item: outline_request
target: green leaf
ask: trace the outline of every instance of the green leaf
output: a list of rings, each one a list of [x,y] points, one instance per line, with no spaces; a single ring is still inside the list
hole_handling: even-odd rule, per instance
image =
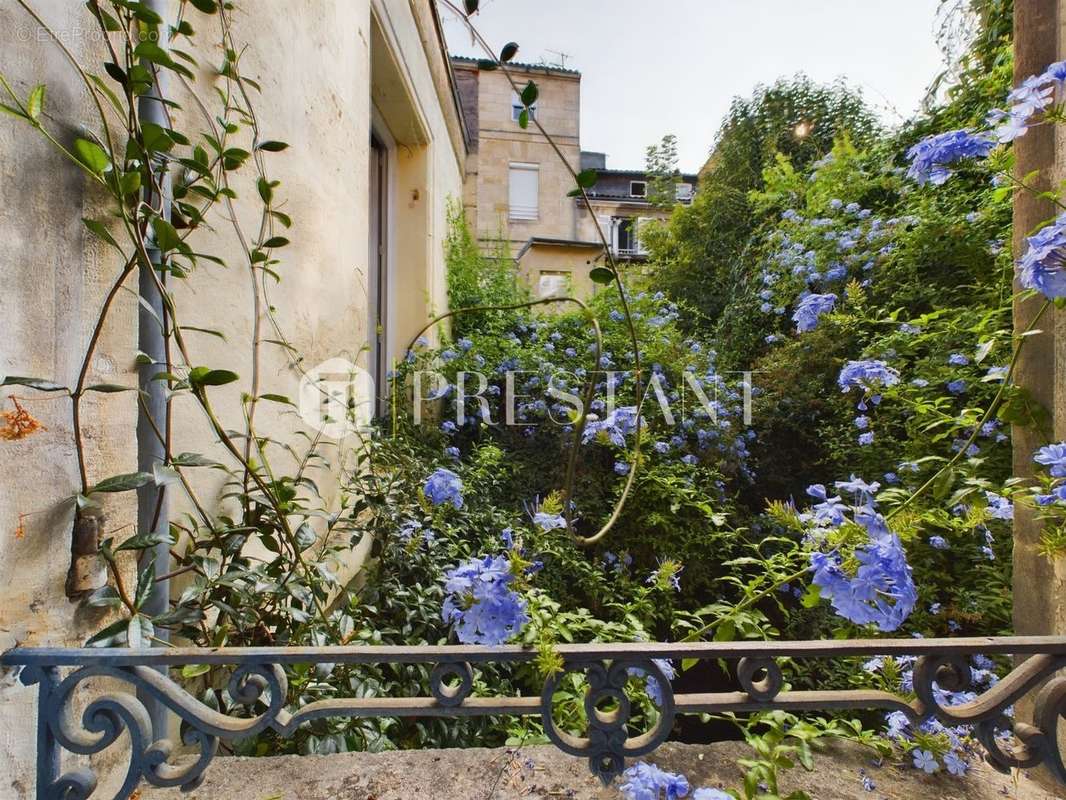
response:
[[[259,144],[256,149],[271,152],[281,152],[289,147],[288,143],[272,140],[266,140]]]
[[[184,665],[181,670],[182,677],[185,679],[191,679],[208,673],[211,669],[211,665],[199,664],[191,664],[187,665]]]
[[[597,267],[590,271],[589,277],[592,281],[598,284],[605,285],[612,283],[615,279],[615,273],[607,267]]]
[[[125,71],[115,63],[111,62],[106,62],[104,65],[105,70],[109,76],[121,85],[125,85],[128,81],[128,77]]]
[[[103,393],[118,393],[135,390],[135,388],[117,384],[102,383],[104,384],[96,384],[86,387],[84,391],[89,391]]]
[[[111,585],[105,585],[91,593],[86,599],[86,604],[92,607],[117,607],[121,605],[121,600],[116,590]]]
[[[510,62],[516,55],[519,49],[519,45],[515,42],[512,41],[505,44],[501,51],[500,58],[499,60],[504,63]]]
[[[78,160],[96,175],[101,175],[111,169],[112,163],[105,150],[95,143],[81,138],[74,141],[74,153]]]
[[[218,465],[216,461],[207,458],[200,454],[188,452],[183,452],[172,459],[172,463],[176,466],[187,467],[212,467]]]
[[[163,153],[168,152],[173,148],[175,141],[167,129],[157,124],[146,122],[141,125],[143,145],[147,153],[159,152]]]
[[[523,129],[527,129],[529,124],[530,117],[527,109],[524,109],[520,112],[518,122],[519,126]]]
[[[194,326],[184,325],[179,326],[180,330],[187,331],[192,331],[213,336],[222,340],[223,341],[227,341],[225,334],[217,330]]]
[[[18,118],[29,121],[29,118],[20,110],[11,106],[1,103],[0,104],[0,110]]]
[[[86,647],[106,647],[115,646],[116,643],[120,644],[124,644],[126,639],[126,631],[129,625],[130,620],[124,619],[120,619],[100,631],[87,640],[85,644]]]
[[[213,0],[190,0],[190,3],[198,10],[206,14],[213,14],[217,12],[217,3]]]
[[[220,386],[237,381],[240,377],[235,373],[228,370],[215,370],[205,367],[196,367],[189,372],[189,381],[191,385],[195,387],[214,386]]]
[[[113,237],[107,229],[101,222],[86,218],[82,218],[83,223],[93,234],[106,243],[110,245],[120,252],[122,252],[121,248],[118,243]]]
[[[535,104],[539,96],[539,91],[537,86],[531,79],[521,93],[522,104],[528,108]]]
[[[257,188],[263,202],[269,205],[272,201],[273,197],[273,188],[268,180],[261,176],[257,181]]]
[[[42,112],[45,98],[46,89],[45,85],[41,84],[35,87],[29,95],[27,103],[27,112],[30,118],[37,122]]]
[[[279,394],[267,393],[259,396],[259,399],[289,405],[295,405],[291,399],[284,395]]]
[[[479,5],[479,0],[464,0],[464,4],[466,12],[468,16],[473,14],[477,12]]]
[[[102,481],[89,489],[89,493],[118,493],[134,490],[153,482],[153,477],[150,473],[142,472],[137,472],[113,476]]]
[[[590,188],[595,185],[598,179],[598,171],[595,169],[587,169],[580,172],[577,176],[577,184],[582,188]]]
[[[134,550],[142,550],[150,548],[162,543],[173,544],[174,540],[170,533],[165,531],[158,531],[139,534],[130,537],[114,548],[115,552]]]
[[[179,248],[181,240],[175,228],[168,222],[160,217],[154,217],[151,222],[155,238],[155,242],[159,249],[164,253]]]
[[[120,186],[123,196],[127,196],[136,192],[140,189],[142,180],[140,171],[134,171],[123,174],[120,180]]]
[[[135,55],[143,59],[162,66],[172,66],[174,63],[171,57],[164,49],[154,42],[146,41],[141,41],[134,50]]]
[[[47,380],[29,377],[17,376],[3,376],[0,380],[0,386],[15,385],[25,386],[42,391],[50,392],[59,391],[70,391],[67,387],[58,384]]]
[[[268,239],[263,243],[262,247],[268,249],[284,247],[289,244],[289,240],[287,238],[279,236],[275,236]]]
[[[123,30],[123,28],[116,18],[106,11],[100,8],[98,3],[93,0],[87,0],[86,5],[94,16],[98,14],[102,21],[105,30],[111,32],[117,32]]]

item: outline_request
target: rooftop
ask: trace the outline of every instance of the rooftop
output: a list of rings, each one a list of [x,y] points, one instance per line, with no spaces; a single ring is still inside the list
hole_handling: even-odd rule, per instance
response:
[[[533,64],[525,62],[521,62],[511,61],[506,64],[505,67],[531,72],[542,72],[546,74],[550,74],[554,73],[575,76],[581,76],[580,71],[568,69],[563,67],[546,64]],[[465,56],[451,55],[450,57],[453,62],[459,62],[474,66],[477,66],[482,59]]]

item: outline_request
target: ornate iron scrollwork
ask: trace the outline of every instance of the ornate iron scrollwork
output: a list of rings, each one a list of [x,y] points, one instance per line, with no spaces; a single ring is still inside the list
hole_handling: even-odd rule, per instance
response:
[[[933,718],[948,726],[969,726],[987,751],[988,761],[1001,770],[1045,765],[1066,785],[1066,773],[1057,730],[1066,712],[1066,679],[1054,675],[1066,667],[1066,637],[1008,637],[952,640],[876,640],[831,642],[633,643],[559,646],[565,671],[546,680],[540,698],[475,696],[474,669],[482,663],[512,664],[533,662],[536,653],[519,647],[375,647],[127,650],[123,649],[14,649],[0,657],[2,665],[21,668],[22,683],[38,686],[37,797],[52,800],[87,800],[97,790],[97,777],[87,766],[60,773],[60,751],[86,757],[104,751],[126,732],[132,745],[128,768],[114,800],[127,799],[142,781],[161,787],[196,788],[215,755],[220,743],[249,737],[270,729],[285,737],[310,720],[326,717],[398,717],[487,715],[540,715],[547,736],[564,752],[588,759],[591,771],[607,784],[624,769],[626,759],[648,754],[669,737],[676,714],[744,712],[778,709],[798,712],[843,709],[900,710],[916,725]],[[292,713],[286,709],[286,664],[432,663],[429,697],[333,699],[311,703]],[[871,690],[795,691],[788,689],[780,662],[784,659],[834,659],[877,655],[914,656],[913,698]],[[735,663],[739,691],[675,694],[657,659],[725,660]],[[241,717],[219,713],[188,693],[159,668],[188,664],[207,664],[234,668],[225,691],[248,712]],[[972,690],[970,656],[978,654],[1027,657],[993,686],[965,703],[949,705],[947,694]],[[583,736],[563,729],[554,718],[556,692],[565,673],[583,673],[586,687],[583,703],[587,727]],[[184,722],[184,745],[197,757],[172,764],[173,743],[154,737],[148,712],[139,697],[150,697],[166,706]],[[626,690],[634,676],[658,683],[658,712],[649,716],[650,730],[634,731],[633,702]],[[122,681],[138,693],[113,691],[90,700],[81,715],[74,714],[74,691],[94,677]],[[1031,721],[1010,720],[1005,712],[1019,700],[1035,692]]]
[[[568,664],[564,672],[550,677],[546,682],[541,696],[542,718],[545,733],[554,744],[568,754],[588,758],[590,769],[604,784],[608,784],[623,771],[625,757],[637,757],[651,752],[667,738],[672,728],[675,712],[674,696],[669,682],[660,667],[652,660],[617,659],[608,664],[597,662]],[[573,670],[585,671],[588,687],[584,700],[584,710],[589,726],[588,737],[577,737],[560,729],[554,719],[553,697],[562,675]],[[626,687],[635,672],[659,683],[661,695],[658,718],[652,729],[637,736],[629,737],[628,726],[631,716],[631,702],[626,692]]]

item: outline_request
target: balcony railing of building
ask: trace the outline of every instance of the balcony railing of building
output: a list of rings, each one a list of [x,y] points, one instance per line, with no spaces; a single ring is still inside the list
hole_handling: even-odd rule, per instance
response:
[[[107,649],[17,648],[0,657],[3,666],[19,669],[22,683],[37,686],[37,799],[86,800],[97,790],[97,776],[87,765],[61,772],[62,751],[85,757],[108,750],[125,731],[129,734],[131,757],[115,800],[129,798],[143,780],[157,787],[196,788],[223,741],[241,740],[271,729],[284,738],[308,721],[330,717],[392,717],[539,716],[549,739],[565,753],[587,758],[592,772],[607,784],[622,772],[625,759],[649,754],[669,737],[677,714],[750,713],[777,709],[800,713],[866,709],[901,711],[914,725],[933,718],[948,726],[970,726],[992,765],[1003,771],[1045,765],[1059,781],[1066,782],[1057,726],[1066,712],[1066,678],[1054,676],[1066,666],[1066,637],[992,637],[967,639],[591,644],[559,646],[564,671],[545,680],[540,696],[473,696],[474,671],[484,664],[516,664],[533,661],[537,652],[516,646],[481,646]],[[314,702],[294,712],[287,710],[287,665],[322,664],[433,664],[428,696],[334,699]],[[787,660],[864,658],[914,656],[913,697],[872,690],[795,691],[787,687],[781,663]],[[675,694],[655,659],[722,660],[732,665],[737,690]],[[168,676],[169,668],[190,664],[208,665],[229,670],[227,693],[248,712],[245,716],[226,715],[208,707]],[[553,697],[563,673],[583,672],[588,687],[583,701],[589,728],[581,735],[560,729],[553,716]],[[659,712],[649,730],[631,732],[631,703],[625,689],[633,669],[656,679],[663,690]],[[943,692],[966,692],[972,681],[970,656],[1012,656],[1015,667],[991,688],[962,705],[946,705]],[[184,721],[184,743],[192,755],[172,763],[175,743],[155,736],[143,701],[161,703]],[[1008,718],[1008,708],[1030,696],[1031,720],[1024,722]],[[109,678],[137,691],[101,691],[97,678]]]

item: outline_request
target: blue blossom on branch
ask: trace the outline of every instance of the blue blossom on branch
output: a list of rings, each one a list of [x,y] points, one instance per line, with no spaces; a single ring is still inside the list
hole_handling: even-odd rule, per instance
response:
[[[842,369],[838,377],[838,384],[844,393],[856,387],[871,392],[898,384],[899,380],[899,373],[880,360],[854,360],[848,362]]]
[[[833,310],[837,301],[837,295],[832,293],[822,294],[812,294],[807,295],[801,299],[793,315],[793,319],[797,324],[797,330],[802,333],[811,331],[817,327],[820,317],[824,314]]]
[[[976,133],[966,130],[955,130],[931,136],[921,141],[908,150],[907,157],[910,162],[908,176],[922,185],[929,183],[940,185],[947,181],[952,173],[948,166],[966,160],[987,157],[996,144],[994,137],[987,133]]]
[[[1066,257],[1066,214],[1061,214],[1054,222],[1026,239],[1026,252],[1017,263],[1020,284],[1026,288],[1037,290],[1048,298],[1053,299],[1066,296],[1066,272],[1063,268]]]
[[[810,555],[810,568],[813,574],[812,581],[831,604],[837,614],[857,624],[876,624],[881,631],[890,632],[898,629],[911,613],[917,600],[917,593],[909,564],[898,536],[891,532],[884,517],[877,512],[874,496],[880,485],[852,476],[851,480],[837,483],[837,488],[854,494],[857,504],[852,508],[854,523],[867,530],[868,542],[856,547],[847,563],[838,549],[828,553],[816,551]],[[838,498],[826,498],[825,488],[817,484],[807,490],[812,496],[825,498],[837,527],[849,521]]]
[[[913,752],[913,762],[916,769],[922,770],[928,774],[932,774],[939,770],[939,765],[934,756],[929,750],[918,749]]]
[[[583,435],[583,443],[588,443],[594,439],[607,441],[621,447],[625,446],[625,437],[636,430],[637,417],[635,405],[615,409],[605,418],[601,420],[589,420]]]
[[[626,800],[680,800],[689,794],[689,784],[686,778],[679,774],[669,773],[648,762],[638,762],[623,772],[622,777],[626,782],[619,787]]]
[[[544,531],[565,528],[566,524],[565,518],[560,514],[550,513],[542,511],[537,511],[533,516],[533,522]]]
[[[438,506],[444,503],[451,503],[457,510],[463,507],[462,482],[459,476],[450,470],[443,468],[438,468],[427,480],[423,489],[425,497],[434,505]]]
[[[897,630],[910,614],[917,600],[917,594],[910,567],[898,537],[892,534],[882,539],[871,539],[868,544],[855,548],[854,557],[859,566],[852,577],[843,570],[843,559],[837,551],[828,554],[817,552],[811,554],[811,566],[814,583],[828,599],[837,614],[857,624],[876,624],[880,631],[889,632]]]
[[[445,574],[445,598],[442,609],[443,622],[453,625],[459,641],[465,644],[499,645],[516,635],[529,620],[526,610],[526,602],[510,586],[514,579],[507,556],[486,557],[467,560]]]
[[[1049,472],[1052,477],[1059,478],[1066,477],[1066,441],[1041,447],[1036,453],[1033,460],[1037,463],[1049,467]]]

